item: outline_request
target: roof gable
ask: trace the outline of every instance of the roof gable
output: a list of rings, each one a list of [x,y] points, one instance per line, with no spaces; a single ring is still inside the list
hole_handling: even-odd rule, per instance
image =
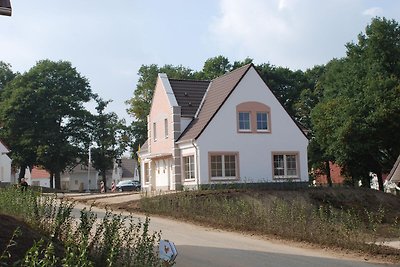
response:
[[[396,161],[392,169],[387,178],[388,180],[396,183],[400,182],[400,154]]]
[[[194,117],[200,105],[206,91],[211,81],[187,80],[183,80],[169,79],[170,84],[178,104],[181,108],[181,116],[186,117]]]
[[[167,75],[164,73],[159,73],[158,76],[156,83],[155,89],[153,95],[152,102],[151,100],[150,115],[153,111],[153,109],[157,109],[160,107],[160,103],[167,103],[169,107],[176,106],[177,102],[175,96],[168,79]]]
[[[198,115],[197,115],[178,139],[177,141],[181,141],[194,139],[198,138],[221,107],[232,92],[236,87],[243,77],[251,67],[254,67],[253,64],[248,64],[231,72],[217,78],[212,81],[211,82],[208,89],[206,93],[202,104],[199,108]]]

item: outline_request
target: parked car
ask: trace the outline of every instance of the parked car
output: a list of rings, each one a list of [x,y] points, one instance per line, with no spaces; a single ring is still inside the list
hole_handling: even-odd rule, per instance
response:
[[[140,191],[141,189],[141,185],[139,181],[129,180],[123,180],[125,181],[120,181],[116,186],[116,190],[121,191],[119,192],[126,191]]]

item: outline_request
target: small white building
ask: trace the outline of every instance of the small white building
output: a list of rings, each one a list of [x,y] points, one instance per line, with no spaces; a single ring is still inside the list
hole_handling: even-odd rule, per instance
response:
[[[13,177],[11,173],[11,165],[12,161],[10,157],[6,154],[10,152],[10,151],[4,143],[0,140],[0,182],[5,183],[15,183],[15,181],[13,181]]]
[[[307,150],[308,140],[304,132],[283,107],[258,73],[253,64],[249,64],[210,81],[194,81],[169,79],[166,74],[159,74],[148,119],[148,138],[138,154],[141,164],[142,189],[147,190],[178,190],[184,188],[198,188],[202,185],[229,183],[298,182],[308,182]]]

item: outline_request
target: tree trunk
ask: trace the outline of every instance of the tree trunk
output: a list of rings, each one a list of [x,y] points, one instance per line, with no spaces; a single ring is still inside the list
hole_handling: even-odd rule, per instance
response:
[[[102,171],[102,180],[104,184],[104,192],[107,192],[106,175],[106,172],[104,171]]]
[[[379,171],[376,173],[377,177],[379,186],[379,190],[382,191],[384,191],[383,179],[382,175],[382,171]]]
[[[55,189],[61,189],[61,180],[60,173],[61,172],[57,171],[55,173]]]
[[[21,182],[21,179],[26,177],[25,176],[27,166],[28,165],[25,164],[21,165],[20,170],[20,171],[18,179],[18,184],[22,183]]]
[[[330,187],[332,187],[333,183],[332,185],[332,181],[330,167],[330,163],[331,162],[327,161],[325,163],[325,168],[327,169],[325,169],[328,185]]]
[[[54,173],[52,172],[50,172],[50,178],[49,176],[50,184],[50,188],[53,189],[54,187],[54,182],[53,184],[54,179],[53,181],[54,177]]]

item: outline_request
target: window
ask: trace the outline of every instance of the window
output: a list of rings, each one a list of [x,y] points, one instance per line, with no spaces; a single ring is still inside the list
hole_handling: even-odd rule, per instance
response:
[[[144,181],[145,183],[149,183],[150,179],[150,174],[149,163],[145,163],[144,166]]]
[[[156,123],[153,123],[153,140],[156,141],[157,141],[157,138],[156,131],[157,133],[156,128]]]
[[[257,123],[257,131],[264,131],[268,130],[268,114],[265,112],[257,112],[257,117],[256,115]]]
[[[210,161],[209,167],[210,165],[210,175],[211,179],[237,179],[238,177],[238,154],[236,153],[232,153],[214,154],[215,153],[211,154],[209,159]]]
[[[168,119],[165,119],[164,122],[164,126],[165,128],[164,127],[165,131],[165,138],[168,138]]]
[[[186,180],[195,179],[195,170],[194,157],[192,154],[191,156],[187,156],[183,157],[184,176],[185,181]]]
[[[266,134],[271,133],[271,111],[270,107],[260,102],[251,101],[249,102],[245,102],[241,103],[236,106],[237,118],[237,130],[239,133],[243,133],[247,134],[252,133],[257,133]]]
[[[248,112],[239,112],[239,131],[250,131],[250,113]]]
[[[297,154],[274,154],[273,157],[273,170],[274,178],[298,178],[298,158]]]

